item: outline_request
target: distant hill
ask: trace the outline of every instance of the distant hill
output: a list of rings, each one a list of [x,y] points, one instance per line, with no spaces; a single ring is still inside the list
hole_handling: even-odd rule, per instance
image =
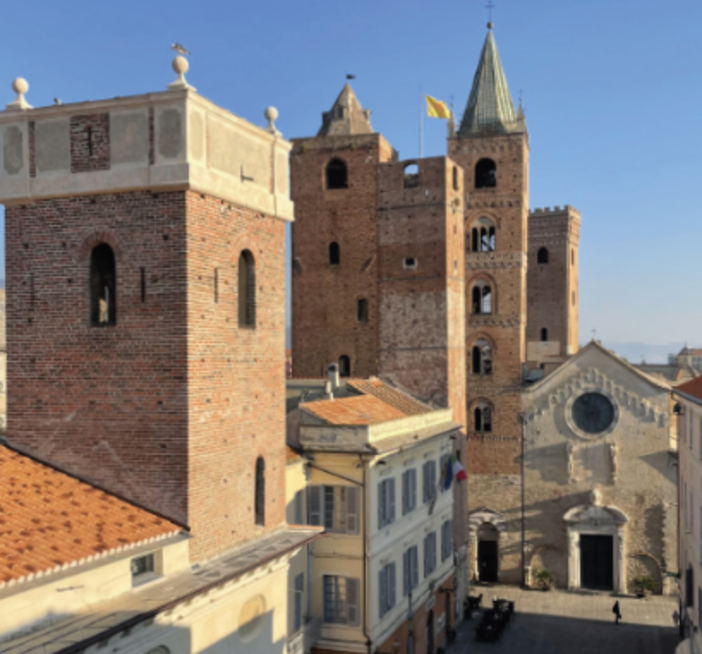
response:
[[[673,342],[665,345],[649,344],[641,342],[602,342],[605,347],[615,352],[620,356],[632,363],[640,363],[643,359],[648,363],[668,363],[668,354],[677,354],[684,346],[685,342]],[[691,347],[695,344],[689,343]]]

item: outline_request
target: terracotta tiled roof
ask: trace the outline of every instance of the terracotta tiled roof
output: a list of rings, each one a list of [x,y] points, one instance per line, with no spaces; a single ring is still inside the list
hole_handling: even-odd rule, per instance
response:
[[[347,385],[362,393],[375,396],[390,405],[400,410],[406,415],[416,415],[430,412],[431,408],[426,406],[409,395],[400,391],[385,383],[376,377],[372,377],[368,379],[351,379],[347,380]]]
[[[122,548],[176,534],[183,529],[179,526],[42,463],[0,444],[0,585],[50,571]]]
[[[699,377],[678,386],[677,386],[675,390],[686,394],[696,398],[702,401],[702,376]]]
[[[339,399],[317,401],[301,405],[302,409],[309,412],[328,423],[338,425],[369,425],[406,417],[405,413],[372,395],[362,395],[360,396],[339,398]]]

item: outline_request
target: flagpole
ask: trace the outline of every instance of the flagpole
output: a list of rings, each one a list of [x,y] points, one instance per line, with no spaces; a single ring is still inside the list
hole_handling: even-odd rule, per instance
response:
[[[423,109],[423,98],[422,87],[420,84],[420,88],[419,101],[420,99],[419,108],[419,158],[423,158],[423,120],[424,116]]]

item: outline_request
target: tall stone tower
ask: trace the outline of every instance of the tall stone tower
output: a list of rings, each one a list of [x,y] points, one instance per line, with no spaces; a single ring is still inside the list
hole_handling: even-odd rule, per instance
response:
[[[285,405],[284,378],[285,224],[294,217],[288,194],[288,144],[274,128],[275,109],[268,110],[269,129],[260,128],[205,100],[180,77],[166,92],[34,109],[19,100],[0,115],[3,149],[0,178],[0,200],[6,207],[8,386],[8,442],[190,527],[195,539],[190,551],[195,558],[206,557],[284,525]]]
[[[528,224],[529,246],[528,251],[529,263],[527,279],[527,360],[530,366],[541,366],[548,373],[578,351],[578,256],[580,227],[581,223],[580,214],[574,207],[560,207],[537,209],[529,215]]]
[[[330,110],[323,114],[323,124],[316,137],[294,139],[291,160],[292,197],[296,207],[296,221],[292,234],[292,325],[293,377],[324,377],[329,363],[338,362],[342,376],[366,377],[378,373],[378,272],[376,211],[378,190],[377,167],[379,163],[396,160],[397,155],[382,135],[373,132],[370,122],[370,111],[362,109],[350,85],[346,84]]]
[[[483,524],[491,524],[519,506],[519,465],[521,430],[519,416],[521,408],[520,391],[525,350],[529,139],[523,114],[515,112],[490,24],[466,108],[457,135],[448,137],[449,156],[463,167],[465,176],[466,298],[466,338],[469,507],[472,528],[476,530]],[[518,581],[520,574],[518,543],[519,531],[515,529],[500,536],[500,581]],[[481,547],[478,535],[474,533],[473,546]],[[476,552],[471,552],[471,560],[476,561]]]

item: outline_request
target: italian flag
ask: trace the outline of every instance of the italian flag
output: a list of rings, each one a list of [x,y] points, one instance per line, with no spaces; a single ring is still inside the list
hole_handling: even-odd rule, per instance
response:
[[[458,460],[456,458],[453,454],[452,459],[453,475],[456,481],[462,481],[467,479],[467,474],[465,470]]]

